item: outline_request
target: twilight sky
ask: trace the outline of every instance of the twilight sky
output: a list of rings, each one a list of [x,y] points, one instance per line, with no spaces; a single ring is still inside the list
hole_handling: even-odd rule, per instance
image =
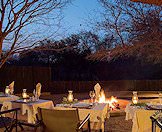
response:
[[[73,33],[77,32],[76,33],[80,30],[84,29],[88,29],[87,24],[86,26],[86,21],[90,15],[91,18],[94,15],[96,15],[96,10],[99,10],[101,7],[97,0],[73,0],[71,4],[66,7],[63,12],[64,14],[64,19],[63,24],[65,24],[64,27],[68,29],[67,32],[69,34]]]

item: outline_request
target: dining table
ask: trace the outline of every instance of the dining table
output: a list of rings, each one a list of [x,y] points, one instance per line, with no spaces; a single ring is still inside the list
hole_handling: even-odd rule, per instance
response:
[[[31,101],[27,102],[22,100],[8,101],[3,102],[3,107],[2,105],[1,111],[8,110],[14,108],[19,108],[21,109],[19,114],[17,115],[20,117],[22,117],[23,116],[25,120],[29,123],[35,123],[37,119],[36,120],[36,115],[38,112],[38,107],[43,108],[51,109],[54,108],[54,105],[52,100],[46,100],[40,99],[36,101]]]
[[[162,105],[161,105],[157,103],[157,99],[156,101],[153,100],[149,101],[151,100],[147,101],[149,100],[145,100],[141,102],[146,102],[146,106],[134,105],[130,104],[132,103],[127,104],[126,108],[125,109],[126,114],[125,119],[126,120],[132,120],[133,123],[132,128],[132,132],[151,132],[152,130],[152,123],[150,117],[151,116],[157,111],[161,109],[162,107]],[[160,130],[157,126],[157,132],[160,132]]]
[[[78,109],[80,120],[83,120],[89,113],[90,115],[91,129],[97,130],[99,129],[103,132],[104,132],[104,125],[105,119],[110,117],[110,113],[109,108],[107,103],[96,103],[90,104],[92,103],[87,103],[87,101],[83,101],[76,103],[71,105],[71,106],[67,107],[69,106],[66,104],[56,104],[55,109],[61,109],[59,110],[63,109],[74,108],[78,108]],[[84,107],[87,105],[91,105],[91,107]]]
[[[11,101],[18,100],[20,98],[18,96],[14,95],[10,95],[0,94],[0,104],[4,104],[2,103],[6,101]]]

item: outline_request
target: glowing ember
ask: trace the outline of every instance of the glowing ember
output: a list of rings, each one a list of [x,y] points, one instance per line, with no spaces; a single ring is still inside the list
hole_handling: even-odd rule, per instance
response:
[[[108,100],[108,102],[106,103],[108,103],[110,108],[114,109],[115,108],[118,101],[114,96],[111,96],[110,100]]]

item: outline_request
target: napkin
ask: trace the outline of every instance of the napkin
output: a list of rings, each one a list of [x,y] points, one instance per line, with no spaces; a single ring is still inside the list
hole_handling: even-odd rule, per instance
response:
[[[36,86],[36,95],[40,96],[41,94],[41,87],[42,87],[41,83],[38,83]]]
[[[14,81],[10,84],[9,85],[10,93],[13,94],[14,90]]]
[[[101,87],[99,83],[97,83],[94,87],[96,98],[96,100],[99,100]]]

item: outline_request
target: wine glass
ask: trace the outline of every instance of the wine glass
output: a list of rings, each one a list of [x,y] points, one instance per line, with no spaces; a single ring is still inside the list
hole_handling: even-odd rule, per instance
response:
[[[33,92],[34,98],[36,96],[36,92],[34,88]]]
[[[92,103],[95,96],[95,92],[94,91],[90,91],[89,93],[90,99],[91,97],[91,101]]]

